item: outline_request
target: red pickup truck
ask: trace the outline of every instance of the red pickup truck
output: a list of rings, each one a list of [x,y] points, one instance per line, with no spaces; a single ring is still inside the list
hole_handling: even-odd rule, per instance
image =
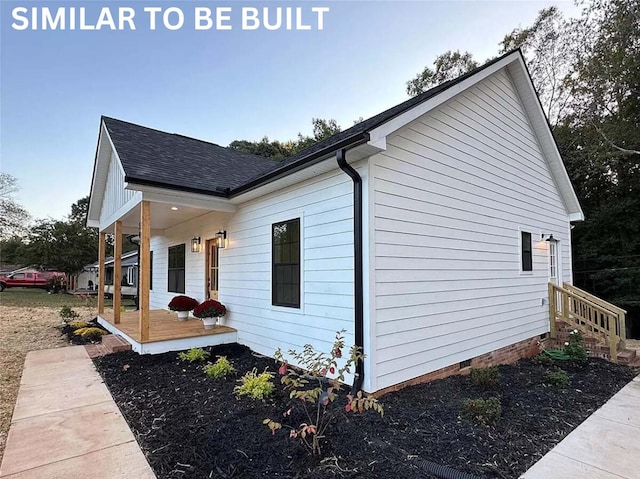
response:
[[[0,292],[7,288],[17,287],[28,288],[38,288],[48,290],[54,290],[59,288],[63,288],[66,283],[66,275],[60,272],[45,271],[41,272],[15,272],[8,275],[0,275]]]

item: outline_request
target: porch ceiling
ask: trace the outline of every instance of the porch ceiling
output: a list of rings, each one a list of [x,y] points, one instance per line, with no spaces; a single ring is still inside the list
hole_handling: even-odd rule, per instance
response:
[[[165,203],[150,202],[151,215],[151,230],[164,230],[195,218],[213,212],[209,209],[199,208],[190,206],[176,205]],[[121,219],[123,226],[127,232],[131,233],[138,230],[140,219],[140,204],[138,204],[124,215]],[[220,215],[225,213],[218,212]]]

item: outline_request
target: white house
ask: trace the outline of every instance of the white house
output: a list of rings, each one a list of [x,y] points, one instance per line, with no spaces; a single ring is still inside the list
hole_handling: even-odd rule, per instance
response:
[[[130,341],[138,352],[156,352],[234,340],[268,356],[276,349],[300,348],[308,342],[327,351],[337,330],[346,329],[347,343],[362,345],[367,356],[359,371],[365,391],[377,391],[433,373],[461,368],[480,357],[479,365],[501,359],[506,351],[524,351],[549,331],[548,283],[571,283],[571,223],[584,218],[520,52],[516,50],[356,125],[280,163],[205,142],[105,117],[101,119],[87,224],[106,232],[141,234],[140,312],[133,317],[101,312],[101,322]],[[165,311],[172,296],[183,293],[197,299],[218,298],[229,310],[219,334],[204,334],[198,321],[180,323]],[[167,317],[176,331],[167,334]]]

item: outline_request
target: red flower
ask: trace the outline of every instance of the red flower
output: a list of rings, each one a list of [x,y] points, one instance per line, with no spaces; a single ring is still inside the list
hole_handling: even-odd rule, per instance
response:
[[[288,371],[286,363],[282,363],[282,364],[278,370],[278,373],[281,375],[286,375]]]
[[[342,353],[340,349],[339,348],[335,348],[333,352],[333,354],[336,358],[340,358],[342,357]]]
[[[190,311],[197,307],[199,303],[196,299],[184,295],[180,295],[172,298],[172,299],[168,305],[169,309],[173,311]]]
[[[329,372],[332,374],[336,373],[335,372],[335,368],[333,366],[329,368]]]
[[[223,316],[227,313],[226,307],[219,302],[215,300],[209,300],[205,301],[198,306],[193,310],[193,315],[196,317],[201,318],[218,317]]]

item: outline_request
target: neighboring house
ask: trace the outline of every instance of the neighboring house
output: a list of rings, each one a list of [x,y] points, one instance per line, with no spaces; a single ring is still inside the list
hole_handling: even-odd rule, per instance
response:
[[[584,217],[519,50],[505,55],[358,124],[280,163],[213,144],[105,117],[101,119],[87,224],[105,233],[141,234],[141,270],[140,307],[135,326],[125,332],[126,318],[100,313],[104,325],[121,332],[141,353],[236,341],[269,356],[280,346],[284,351],[311,343],[327,352],[337,330],[345,329],[347,344],[360,344],[368,357],[359,371],[365,391],[377,391],[419,378],[440,376],[469,364],[486,364],[531,351],[550,329],[548,283],[571,282],[571,223]],[[154,335],[155,312],[166,309],[171,297],[183,293],[200,299],[217,298],[228,307],[223,334],[172,340]]]
[[[104,291],[111,295],[114,291],[115,281],[119,281],[121,286],[121,295],[133,297],[137,295],[137,289],[138,279],[137,275],[138,267],[138,256],[137,251],[130,251],[121,255],[121,260],[120,275],[114,278],[114,269],[115,261],[113,257],[106,258],[105,263],[105,281],[106,285]],[[96,286],[97,289],[97,281]]]
[[[137,251],[130,251],[121,255],[121,273],[119,279],[122,289],[121,294],[125,296],[136,296],[137,284],[138,258]],[[92,291],[98,289],[99,271],[99,263],[97,261],[84,267],[82,272],[77,275],[74,280],[74,288],[76,291],[81,290],[87,290]],[[105,257],[105,292],[113,295],[114,275],[114,257]]]
[[[84,266],[82,271],[74,276],[72,279],[73,291],[93,291],[97,289],[98,276],[99,266],[98,268],[99,263],[97,261],[88,265]]]

